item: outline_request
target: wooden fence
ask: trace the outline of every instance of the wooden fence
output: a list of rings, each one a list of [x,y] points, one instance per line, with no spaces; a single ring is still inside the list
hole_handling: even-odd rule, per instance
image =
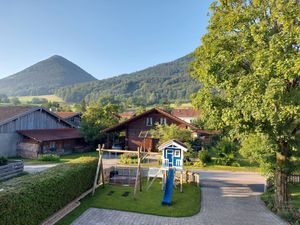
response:
[[[300,174],[296,174],[292,175],[289,175],[288,181],[294,183],[300,183]]]
[[[22,172],[23,172],[24,166],[24,162],[21,160],[15,160],[13,161],[8,161],[8,164],[3,166],[0,166],[0,180],[4,180],[17,175]]]

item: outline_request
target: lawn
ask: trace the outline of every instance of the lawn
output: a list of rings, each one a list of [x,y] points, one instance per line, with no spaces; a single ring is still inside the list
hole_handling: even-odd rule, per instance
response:
[[[289,190],[291,194],[291,200],[290,202],[292,205],[297,207],[300,208],[300,184],[290,184],[289,189]]]
[[[98,208],[114,209],[118,210],[135,212],[165,216],[178,217],[192,216],[199,212],[200,208],[200,189],[193,184],[183,184],[183,193],[180,193],[179,188],[174,189],[173,193],[172,206],[163,206],[161,203],[163,195],[163,191],[161,189],[161,182],[156,181],[147,192],[144,187],[143,192],[137,192],[137,197],[135,201],[133,198],[133,187],[129,187],[112,185],[107,185],[103,188],[98,188],[93,197],[89,195],[82,200],[80,206],[60,220],[56,225],[66,225],[72,222],[86,210],[91,207]],[[123,197],[124,192],[129,192],[128,197]],[[114,194],[109,195],[112,191]]]
[[[48,100],[50,103],[50,101],[53,102],[64,102],[63,99],[55,95],[42,95],[38,96],[16,96],[23,104],[28,102],[32,100],[34,98],[44,98]]]
[[[82,157],[98,157],[98,155],[99,153],[95,151],[91,151],[93,152],[77,153],[69,155],[65,155],[60,157],[61,160],[59,162],[55,161],[41,161],[37,159],[31,159],[16,157],[11,157],[8,159],[19,159],[24,161],[26,165],[33,165],[46,164],[50,164],[63,163],[68,162],[71,160],[76,159]]]

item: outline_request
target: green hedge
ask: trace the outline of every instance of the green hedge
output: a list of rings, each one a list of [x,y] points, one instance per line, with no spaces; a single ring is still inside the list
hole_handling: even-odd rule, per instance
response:
[[[7,181],[0,184],[0,189],[4,189],[0,193],[0,224],[13,225],[19,224],[22,225],[32,225],[40,223],[73,200],[92,186],[97,164],[97,159],[90,157],[86,157],[73,160],[68,163],[54,167],[43,172],[24,176]]]

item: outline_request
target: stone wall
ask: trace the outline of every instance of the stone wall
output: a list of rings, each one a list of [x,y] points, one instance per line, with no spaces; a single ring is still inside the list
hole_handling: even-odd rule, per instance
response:
[[[17,133],[0,133],[0,156],[11,157],[16,156],[16,148],[18,141],[19,143],[20,137]]]
[[[32,158],[34,159],[38,157],[39,149],[40,149],[40,145],[38,143],[24,142],[20,142],[17,146],[17,156],[23,157],[26,158]]]

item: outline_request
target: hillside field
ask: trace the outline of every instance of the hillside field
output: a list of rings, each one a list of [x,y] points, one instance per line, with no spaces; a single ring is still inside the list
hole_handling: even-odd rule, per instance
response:
[[[24,104],[31,101],[34,98],[44,98],[48,100],[50,103],[50,101],[53,102],[57,102],[61,103],[64,102],[63,99],[55,95],[40,95],[36,96],[14,96],[16,97],[20,100],[22,104]],[[13,97],[8,97],[11,98]]]

